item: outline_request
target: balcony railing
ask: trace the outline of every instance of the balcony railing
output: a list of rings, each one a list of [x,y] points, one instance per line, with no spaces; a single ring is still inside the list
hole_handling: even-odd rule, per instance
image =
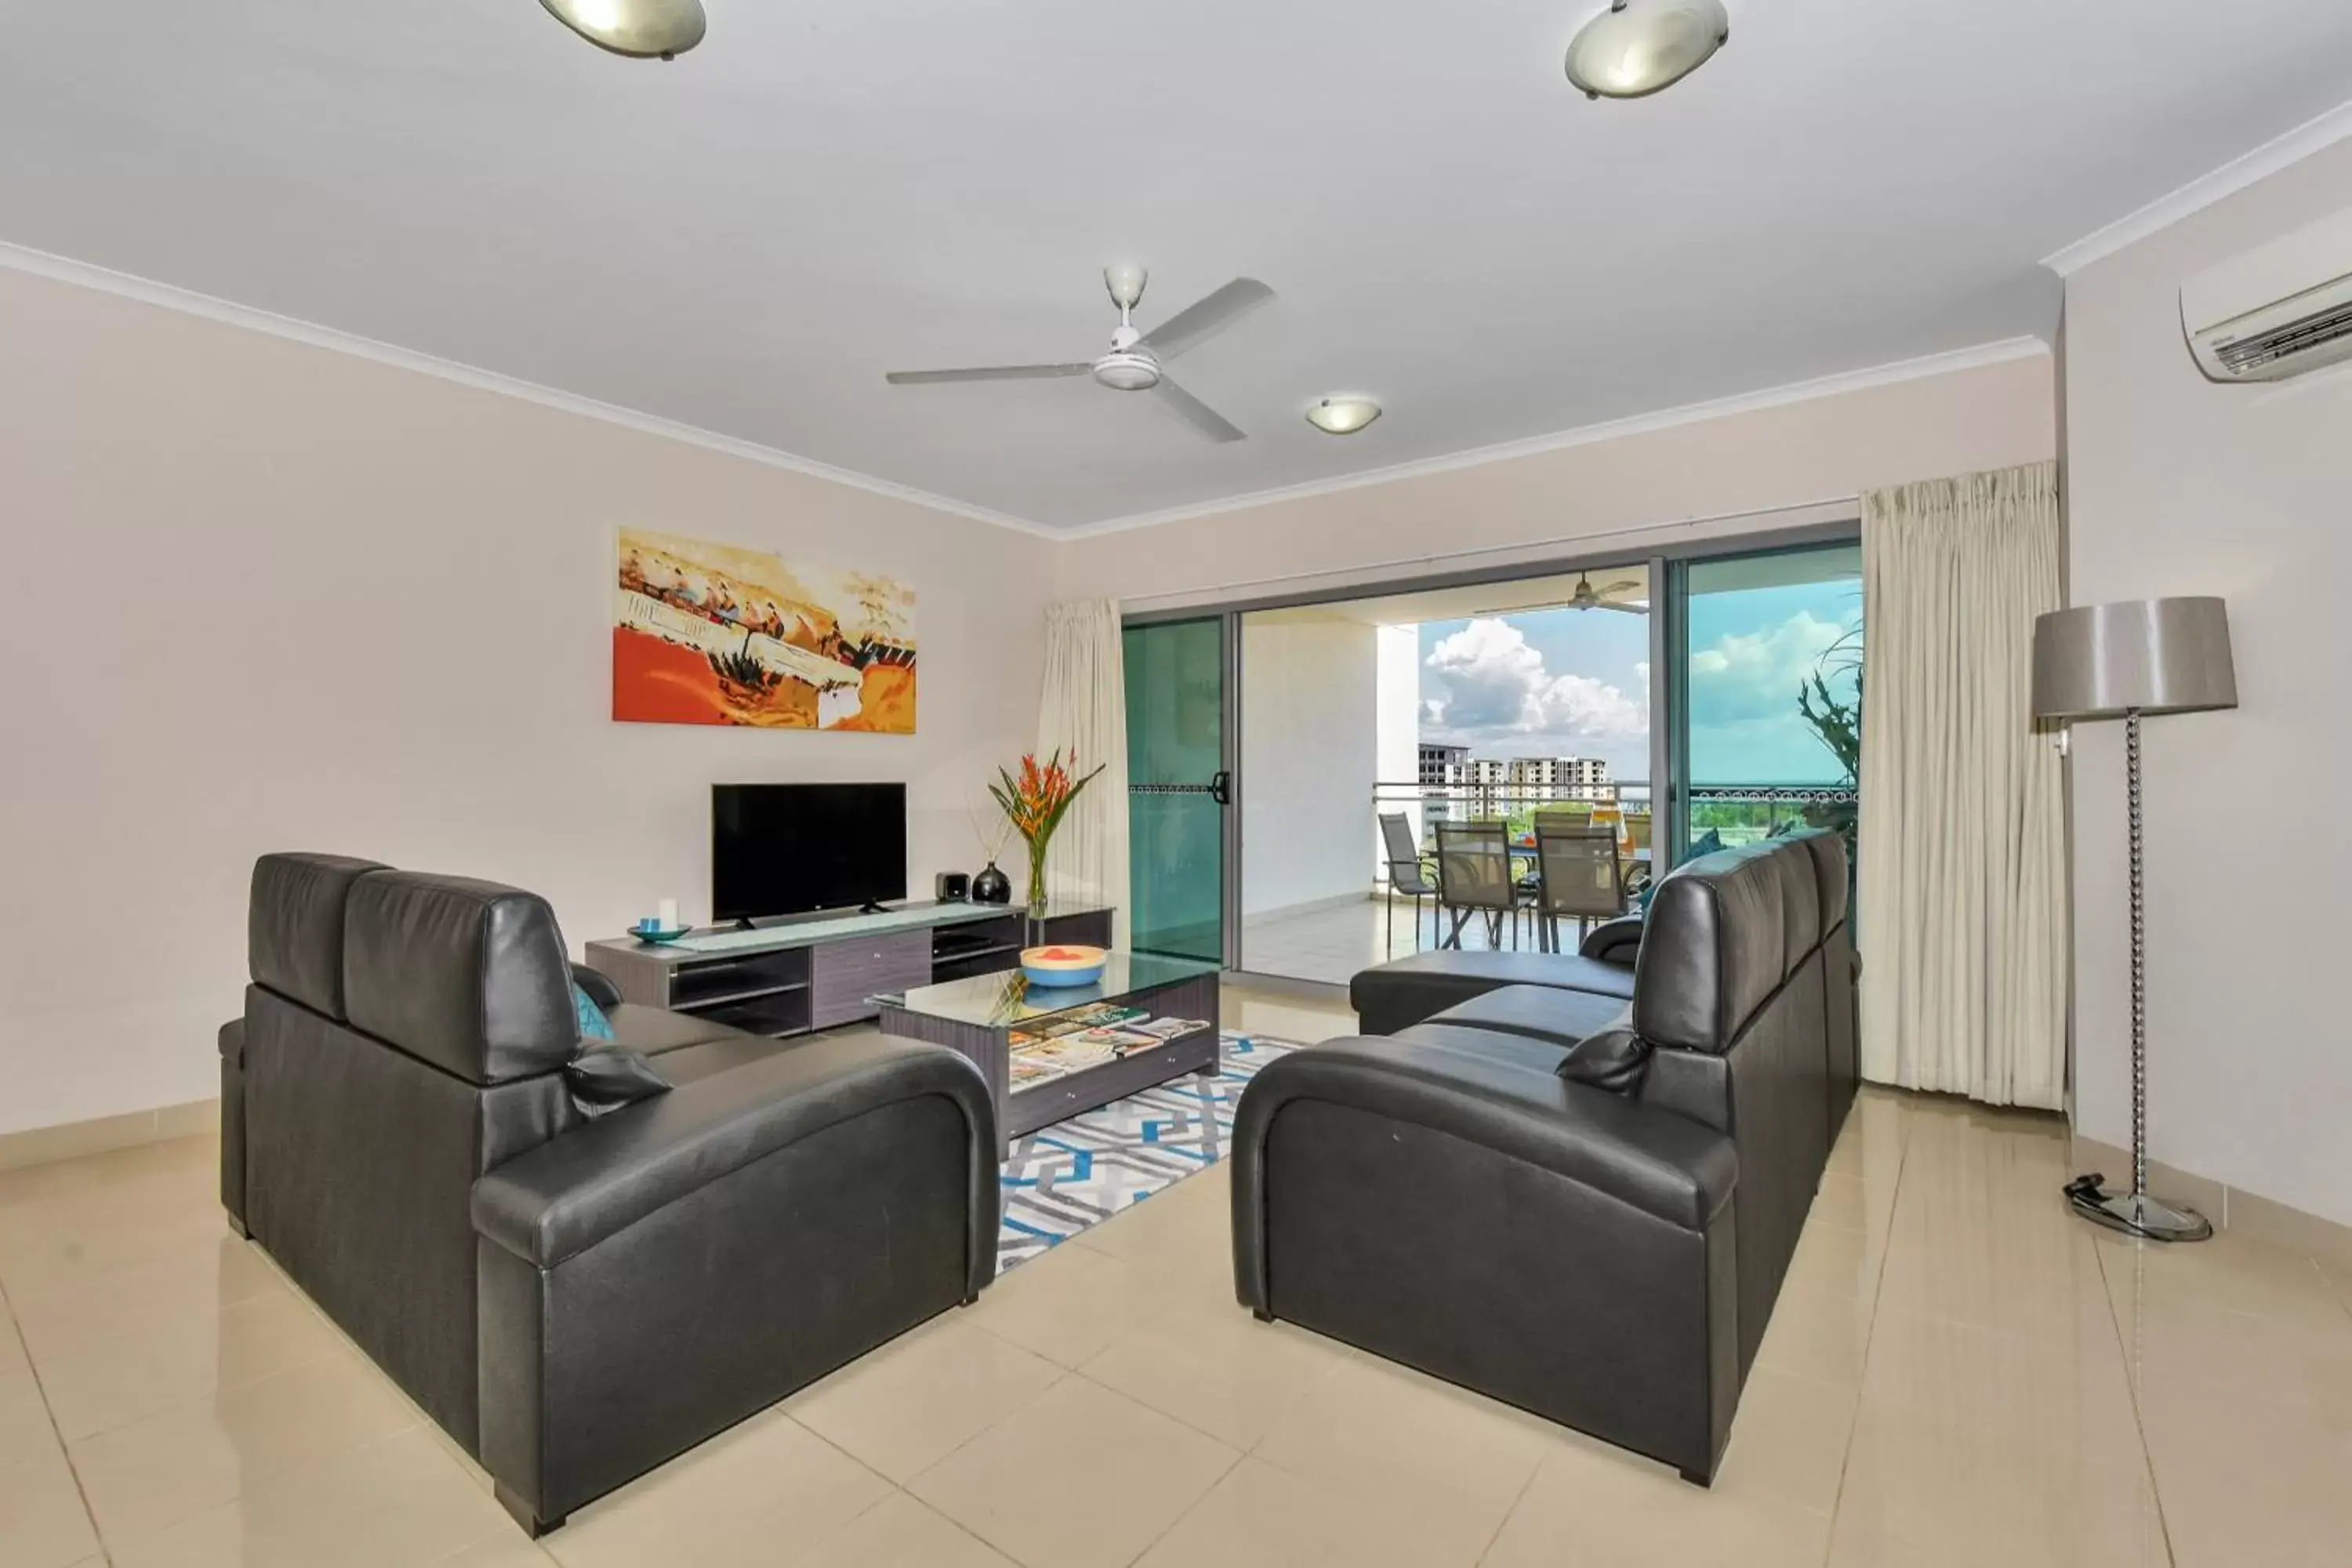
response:
[[[1425,852],[1434,852],[1433,822],[1502,819],[1515,837],[1531,831],[1538,810],[1586,805],[1616,808],[1628,822],[1629,836],[1645,846],[1657,840],[1645,820],[1654,818],[1653,788],[1646,780],[1613,780],[1602,784],[1547,786],[1383,783],[1373,785],[1375,813],[1404,811],[1414,817],[1416,836]],[[1858,794],[1852,784],[1796,784],[1720,783],[1692,786],[1688,792],[1690,836],[1696,840],[1712,830],[1726,848],[1767,838],[1796,826],[1821,826],[1850,831],[1858,807]],[[1384,864],[1376,875],[1385,884]]]

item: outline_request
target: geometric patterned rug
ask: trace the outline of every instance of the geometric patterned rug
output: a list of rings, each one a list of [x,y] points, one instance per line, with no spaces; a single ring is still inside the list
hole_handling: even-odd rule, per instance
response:
[[[1016,1139],[1003,1169],[1004,1205],[998,1254],[999,1274],[1223,1158],[1243,1088],[1266,1062],[1300,1047],[1292,1042],[1230,1032],[1221,1035],[1221,1072],[1215,1079],[1187,1076]]]

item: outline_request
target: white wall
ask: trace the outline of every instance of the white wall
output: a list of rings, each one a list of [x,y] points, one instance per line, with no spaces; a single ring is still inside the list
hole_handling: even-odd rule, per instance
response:
[[[513,882],[549,896],[573,943],[617,931],[664,895],[707,912],[708,786],[713,780],[893,779],[909,783],[911,881],[978,861],[963,805],[993,764],[1032,743],[1052,544],[911,504],[376,363],[48,280],[0,270],[0,523],[9,591],[0,637],[0,1132],[183,1102],[217,1092],[214,1029],[241,1005],[247,873],[259,851],[320,847]],[[623,725],[608,720],[612,534],[625,521],[903,575],[918,587],[922,668],[919,734],[907,737]]]
[[[1412,784],[1419,777],[1420,692],[1421,658],[1418,625],[1376,626],[1375,765],[1378,783]],[[1391,791],[1378,803],[1376,814],[1404,812],[1419,844],[1423,829],[1421,798],[1417,792]],[[1376,822],[1372,852],[1376,875],[1386,876],[1386,854]]]
[[[2352,773],[2352,695],[2340,638],[2352,587],[2352,366],[2273,386],[2213,386],[2199,375],[2182,342],[2177,299],[2181,279],[2226,256],[2352,204],[2352,143],[2341,143],[2079,271],[2066,282],[2064,375],[2071,597],[2077,604],[2181,594],[2219,594],[2229,600],[2242,707],[2231,712],[2149,719],[2144,728],[2148,904],[2151,1152],[2156,1159],[2340,1222],[2352,1223],[2352,1034],[2345,1002],[2347,872],[2352,862],[2337,796]],[[2074,757],[2077,1123],[2090,1137],[2129,1143],[2124,773],[2119,724],[2078,725]]]
[[[1367,849],[1376,827],[1370,793],[1378,763],[1376,627],[1346,620],[1296,621],[1253,616],[1244,618],[1242,637],[1242,801],[1243,903],[1244,915],[1345,897],[1369,897],[1370,883]]]
[[[1066,595],[1139,598],[1403,562],[1389,577],[1442,569],[1424,563],[1447,553],[1568,542],[1591,534],[1612,533],[1611,548],[1638,548],[1615,531],[1852,497],[1861,489],[2045,459],[2055,454],[2051,359],[2034,356],[1779,404],[1499,461],[1237,509],[1181,521],[1079,538],[1064,549],[1056,568]],[[1688,539],[1774,524],[1769,519],[1667,531],[1664,537]]]

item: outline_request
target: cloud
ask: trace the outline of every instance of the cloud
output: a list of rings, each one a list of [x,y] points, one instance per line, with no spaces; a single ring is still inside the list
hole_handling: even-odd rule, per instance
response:
[[[1437,642],[1425,662],[1428,718],[1452,740],[1474,744],[1520,742],[1531,754],[1573,754],[1598,745],[1641,741],[1649,733],[1647,693],[1631,695],[1606,682],[1573,674],[1553,676],[1519,629],[1498,618],[1480,617]]]
[[[1778,626],[1751,634],[1725,634],[1711,647],[1694,653],[1690,662],[1689,698],[1693,724],[1711,726],[1795,718],[1798,690],[1820,667],[1823,656],[1848,630],[1847,624],[1818,618],[1809,611],[1800,611]]]

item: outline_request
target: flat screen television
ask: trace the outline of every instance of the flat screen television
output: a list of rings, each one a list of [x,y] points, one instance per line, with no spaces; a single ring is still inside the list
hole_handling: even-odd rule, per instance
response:
[[[714,784],[712,797],[712,900],[714,920],[726,921],[877,904],[907,898],[907,820],[905,785],[901,783]]]

